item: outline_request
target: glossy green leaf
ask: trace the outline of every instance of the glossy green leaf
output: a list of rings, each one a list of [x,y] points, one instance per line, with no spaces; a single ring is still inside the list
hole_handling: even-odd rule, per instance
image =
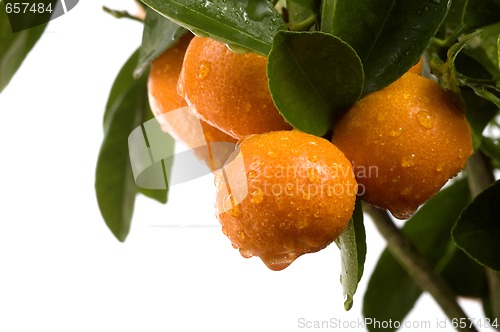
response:
[[[341,257],[341,271],[340,280],[343,288],[344,298],[344,306],[345,310],[350,310],[353,304],[353,300],[358,284],[361,279],[363,274],[366,255],[366,236],[363,221],[363,213],[361,203],[358,198],[355,208],[352,219],[348,226],[336,241],[336,243],[340,249]]]
[[[489,71],[492,76],[500,79],[499,53],[498,42],[500,35],[500,22],[498,23],[481,28],[481,33],[468,44],[464,50],[464,53],[478,61],[483,66]]]
[[[289,23],[289,29],[297,31],[302,31],[306,30],[315,24],[316,24],[319,19],[320,0],[287,0],[286,5]]]
[[[5,4],[0,0],[0,93],[2,92],[21,65],[24,60],[41,36],[46,27],[46,24],[41,25],[25,30],[13,33],[5,10]]]
[[[460,212],[470,200],[470,196],[467,181],[463,179],[454,183],[437,194],[418,210],[414,216],[406,222],[402,230],[419,251],[434,267],[445,266],[447,262],[442,260],[451,258],[446,255],[451,242],[450,232]],[[386,249],[382,254],[369,281],[363,304],[363,313],[365,317],[385,321],[391,320],[401,322],[413,307],[422,292],[413,280]],[[387,331],[393,331],[396,329],[376,329],[372,326],[368,326],[370,331],[382,330]]]
[[[115,104],[119,105],[122,101],[124,93],[134,81],[133,72],[138,60],[138,56],[139,52],[137,51],[130,57],[122,67],[116,78],[110,91],[106,105],[104,114],[103,119],[103,123],[104,135],[108,132],[111,121],[118,107],[114,106]]]
[[[266,0],[213,0],[209,1],[201,0],[141,0],[146,4],[159,13],[200,36],[207,36],[225,43],[235,50],[244,49],[265,55],[270,51],[273,38],[277,31],[286,30],[286,25],[270,1]]]
[[[181,36],[187,31],[177,24],[157,13],[148,7],[145,20],[142,38],[142,42],[139,53],[139,57],[137,67],[134,73],[134,77],[139,77],[148,68],[152,61],[156,59],[160,55],[167,49],[176,43]]]
[[[472,139],[474,150],[478,150],[481,146],[482,142],[482,134],[486,126],[495,116],[498,112],[498,108],[494,104],[479,96],[469,87],[461,87],[461,94],[466,104],[467,108],[466,116],[472,131]]]
[[[497,181],[477,196],[467,207],[462,213],[453,229],[452,235],[457,245],[476,261],[495,270],[500,271],[500,206],[499,202],[500,194],[500,181]]]
[[[139,192],[144,195],[161,203],[165,204],[168,199],[168,190],[148,189],[138,186]],[[173,156],[174,154],[175,141],[169,134],[163,133],[161,139],[166,141],[161,144],[162,150],[163,153],[168,156]],[[165,180],[170,178],[174,157],[169,157],[171,158],[166,158],[161,161],[161,165],[165,172],[164,176]],[[146,103],[143,116],[142,125],[155,118],[151,110],[149,103]],[[149,140],[147,144],[152,144]],[[130,145],[129,147],[129,153],[130,151]],[[168,179],[167,181],[167,187],[168,185]]]
[[[138,50],[128,60],[118,75],[112,88],[108,101],[104,118],[104,137],[99,154],[96,169],[95,187],[98,204],[102,215],[109,228],[118,240],[124,241],[129,233],[133,212],[136,194],[141,191],[146,195],[161,201],[166,201],[166,192],[141,190],[137,186],[133,177],[128,148],[128,138],[130,133],[150,116],[147,99],[147,74],[136,80],[133,77],[133,71],[138,58]]]
[[[454,30],[458,30],[463,33],[469,33],[478,28],[500,21],[500,1],[496,0],[453,0],[447,15],[440,29],[438,36],[441,38],[447,38]]]
[[[431,39],[435,34],[446,15],[449,0],[423,0],[419,1],[391,0],[368,1],[364,0],[323,0],[321,27],[322,31],[336,35],[353,47],[363,62],[365,74],[365,94],[381,89],[396,80],[418,61]]]
[[[488,286],[484,267],[478,264],[462,251],[452,244],[453,253],[450,259],[446,263],[441,273],[449,285],[456,295],[471,298],[483,298],[488,292]]]
[[[331,126],[333,120],[349,106],[358,100],[363,88],[363,71],[361,62],[352,48],[346,43],[334,36],[319,32],[278,32],[275,37],[272,50],[269,55],[267,71],[270,91],[277,108],[288,122],[296,128],[309,133],[320,136],[324,135]]]

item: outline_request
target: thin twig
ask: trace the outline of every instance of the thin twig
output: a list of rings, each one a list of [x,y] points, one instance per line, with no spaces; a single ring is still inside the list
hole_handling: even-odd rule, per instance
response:
[[[122,18],[126,18],[138,21],[142,23],[143,21],[142,19],[133,15],[132,15],[126,11],[120,11],[111,9],[105,6],[102,7],[103,11],[104,11],[114,17],[117,18],[121,19]]]
[[[450,320],[456,319],[469,322],[466,314],[458,304],[455,295],[444,279],[438,274],[434,270],[425,258],[418,251],[413,244],[401,230],[396,226],[391,218],[386,211],[374,207],[368,204],[364,204],[364,209],[372,218],[377,228],[386,241],[389,250],[395,258],[423,291],[427,291],[436,301]],[[463,328],[457,327],[457,331],[478,331],[474,326],[468,326]]]

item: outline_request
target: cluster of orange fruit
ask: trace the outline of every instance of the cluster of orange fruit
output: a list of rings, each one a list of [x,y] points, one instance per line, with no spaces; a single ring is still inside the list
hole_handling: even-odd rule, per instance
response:
[[[200,123],[207,146],[217,142],[238,143],[234,152],[212,150],[209,154],[200,157],[216,172],[217,202],[217,215],[224,233],[244,257],[258,256],[272,270],[284,269],[301,255],[321,250],[338,238],[351,220],[357,195],[367,202],[389,211],[397,218],[406,219],[462,169],[472,150],[470,129],[465,118],[465,109],[459,99],[433,81],[420,75],[421,62],[395,82],[383,89],[366,96],[353,105],[334,126],[331,139],[318,137],[293,129],[284,119],[274,105],[268,88],[266,72],[267,58],[251,53],[235,54],[223,44],[208,38],[201,38],[188,34],[153,62],[148,83],[150,104],[155,115],[175,137],[189,145],[199,133],[192,127]],[[165,113],[188,105],[190,112],[184,112],[180,119],[165,121]]]

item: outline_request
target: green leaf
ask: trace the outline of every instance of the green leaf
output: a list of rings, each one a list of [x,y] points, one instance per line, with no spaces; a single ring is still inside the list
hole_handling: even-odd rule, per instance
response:
[[[348,226],[336,241],[336,243],[340,249],[341,257],[341,270],[342,268],[340,279],[343,288],[344,298],[345,298],[344,305],[345,310],[349,310],[352,308],[354,295],[357,289],[357,286],[362,277],[364,269],[364,265],[366,256],[366,236],[363,221],[363,213],[360,200],[357,199],[355,208],[352,219]]]
[[[153,61],[166,50],[177,42],[182,35],[187,31],[177,24],[160,15],[150,8],[147,8],[143,31],[142,40],[137,67],[134,72],[134,77],[140,77]]]
[[[151,138],[153,138],[150,132],[148,143],[150,148],[150,144],[156,144],[160,143],[163,155],[170,156],[174,155],[175,140],[168,134],[162,132],[162,136],[158,138],[163,142],[151,142]],[[144,195],[161,203],[165,204],[168,199],[168,190],[158,189],[149,189],[139,186],[138,187],[139,192]],[[173,165],[173,157],[169,157],[171,158],[166,158],[161,161],[161,165],[165,173],[162,177],[165,179],[169,179],[171,174],[171,170]],[[147,103],[144,112],[143,117],[142,124],[146,124],[146,122],[152,121],[156,121],[152,112],[149,103]],[[130,144],[129,146],[129,154],[130,152]],[[157,124],[156,122],[153,123]]]
[[[464,53],[476,60],[489,71],[492,76],[500,79],[500,72],[499,59],[498,55],[500,50],[497,43],[500,36],[500,22],[498,23],[481,28],[481,33],[477,36],[468,44],[464,50]]]
[[[279,111],[290,124],[299,130],[319,136],[324,135],[329,129],[334,119],[349,106],[359,99],[363,86],[363,70],[361,62],[352,48],[347,44],[338,38],[321,32],[278,32],[275,37],[272,50],[268,57],[267,73],[271,95]]]
[[[0,0],[0,84],[0,93],[2,92],[21,65],[24,60],[41,36],[46,27],[46,24],[41,25],[25,30],[13,33],[5,10],[5,4]]]
[[[319,18],[318,16],[319,14],[320,0],[287,0],[287,10],[290,30],[297,31],[303,31],[307,30],[317,22]]]
[[[438,266],[445,266],[450,257],[445,255],[448,251],[450,242],[450,231],[460,212],[470,200],[470,196],[467,181],[462,179],[442,190],[420,208],[412,218],[406,222],[402,230],[413,243],[421,254],[437,269]],[[385,321],[389,320],[401,322],[413,307],[422,292],[413,280],[386,249],[382,254],[369,281],[366,292],[364,296],[363,313],[365,317]],[[369,331],[377,331],[373,326],[369,326]],[[386,331],[395,331],[395,329],[382,329]]]
[[[458,246],[479,263],[495,270],[500,271],[500,206],[499,202],[500,192],[500,181],[497,181],[481,193],[470,203],[462,213],[456,223],[452,232],[453,238]]]
[[[477,150],[481,147],[483,135],[482,134],[486,126],[495,116],[498,112],[498,108],[494,104],[479,96],[469,87],[461,87],[461,94],[466,104],[467,108],[466,116],[472,131],[472,139],[474,150]]]
[[[109,228],[119,241],[125,241],[130,229],[136,194],[140,191],[146,195],[162,201],[166,201],[166,192],[144,190],[140,190],[135,183],[130,162],[128,143],[129,134],[150,116],[147,99],[147,78],[145,74],[136,81],[133,77],[133,71],[138,58],[138,50],[128,60],[118,75],[112,88],[106,108],[104,120],[104,137],[99,154],[96,169],[95,187],[98,204],[102,215]]]
[[[462,251],[452,244],[453,254],[449,260],[446,263],[441,274],[447,282],[456,295],[471,298],[483,298],[488,292],[488,286],[484,267],[478,264]]]
[[[370,1],[362,0],[323,0],[321,30],[339,37],[352,46],[362,60],[365,73],[365,94],[378,90],[390,84],[402,75],[413,65],[417,62],[431,39],[437,31],[446,14],[449,0],[423,0],[419,1],[389,0]]]
[[[457,29],[463,33],[469,33],[476,29],[499,21],[500,19],[500,1],[496,0],[453,0],[451,6],[438,34],[442,38],[446,38],[453,31]]]
[[[271,48],[272,41],[276,32],[280,30],[286,30],[286,26],[283,20],[270,1],[266,0],[235,0],[231,1],[223,0],[200,1],[186,0],[141,0],[146,4],[159,13],[182,26],[190,30],[195,34],[212,38],[228,44],[234,50],[246,49],[267,56]]]
[[[457,78],[457,71],[455,62],[462,51],[473,39],[479,35],[480,31],[475,31],[467,35],[462,36],[460,40],[449,48],[448,52],[447,60],[444,66],[444,72],[441,78],[440,83],[443,87],[459,94],[459,86],[462,85]]]

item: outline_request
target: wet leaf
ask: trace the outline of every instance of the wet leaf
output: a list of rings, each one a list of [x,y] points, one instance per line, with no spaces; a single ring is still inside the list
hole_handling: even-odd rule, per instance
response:
[[[266,0],[235,0],[231,1],[221,0],[202,1],[184,0],[143,0],[143,2],[159,13],[200,36],[207,36],[225,43],[235,50],[246,49],[267,56],[271,48],[273,38],[277,31],[286,30],[286,26],[283,20],[270,1]]]
[[[299,24],[311,19],[314,24],[319,19],[318,14],[319,13],[320,1],[318,0],[287,0],[287,10],[289,22],[294,26],[303,27]]]
[[[274,40],[273,47],[268,59],[267,75],[268,75],[270,91],[277,108],[288,122],[297,129],[319,136],[324,135],[336,117],[349,106],[359,99],[363,86],[363,70],[360,60],[350,46],[336,37],[320,32],[278,32]]]
[[[480,34],[473,39],[471,41],[464,50],[464,53],[476,60],[489,71],[492,76],[500,79],[499,52],[498,44],[497,43],[500,36],[500,22],[498,23],[481,28]]]
[[[361,203],[358,198],[352,219],[345,231],[340,236],[336,241],[336,243],[340,249],[341,257],[341,274],[340,279],[342,286],[345,300],[344,301],[344,307],[346,311],[352,309],[354,295],[357,289],[358,284],[361,279],[363,274],[366,255],[366,236],[363,221],[363,213]]]
[[[158,200],[162,202],[166,202],[166,190],[142,190],[135,183],[130,162],[128,143],[129,134],[137,127],[141,125],[150,117],[147,99],[147,75],[143,75],[137,80],[133,78],[133,73],[138,57],[138,50],[129,59],[122,68],[116,79],[109,96],[104,118],[104,137],[99,154],[96,168],[95,189],[99,208],[104,219],[109,228],[119,241],[125,241],[130,229],[136,194],[140,191],[147,196]]]
[[[160,15],[148,7],[144,25],[142,40],[142,42],[139,53],[139,57],[137,67],[134,72],[134,76],[138,78],[148,68],[152,61],[153,61],[167,49],[176,43],[181,36],[187,31],[177,24]]]
[[[497,181],[478,195],[466,208],[462,213],[452,231],[453,238],[458,246],[479,263],[500,272],[500,240],[500,207],[499,201],[500,193],[500,181]]]
[[[373,1],[357,0],[324,0],[322,9],[321,31],[327,32],[337,36],[352,46],[362,60],[365,73],[365,79],[364,94],[378,90],[390,84],[398,78],[417,62],[431,39],[437,31],[446,14],[449,0],[424,0],[420,1],[386,0]]]

